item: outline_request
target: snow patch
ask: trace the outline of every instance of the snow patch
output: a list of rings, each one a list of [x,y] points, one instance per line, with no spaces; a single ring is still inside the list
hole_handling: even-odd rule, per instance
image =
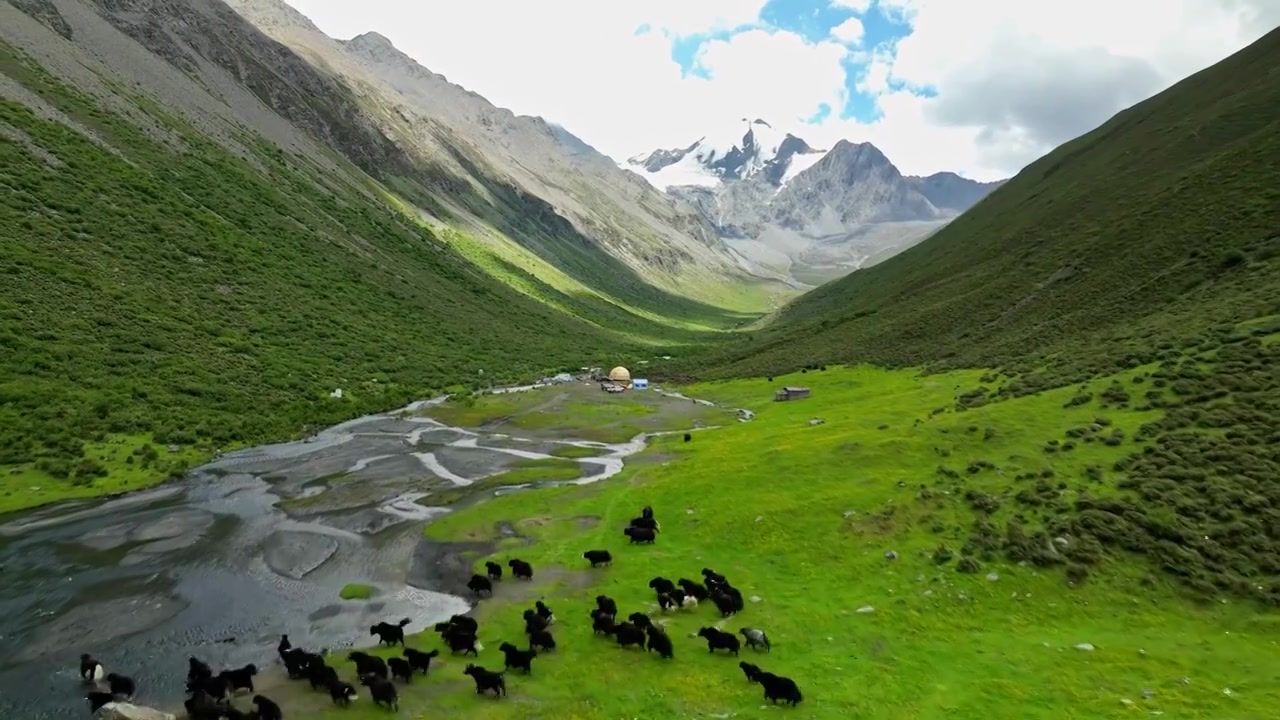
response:
[[[718,187],[721,183],[721,179],[703,165],[695,153],[691,152],[679,161],[654,173],[644,171],[640,173],[652,184],[659,189],[664,191],[672,187],[685,186]]]
[[[736,148],[743,149],[745,142],[745,136],[751,127],[750,123],[745,123],[740,119],[731,124],[727,123],[701,138],[691,155],[695,155],[704,163],[709,164],[725,158]]]
[[[772,163],[776,162],[789,134],[762,121],[743,118],[718,128],[704,136],[678,161],[655,172],[649,172],[642,166],[650,155],[632,157],[624,166],[643,176],[659,189],[664,190],[678,186],[719,187],[722,183],[721,173],[710,167],[724,160],[736,152],[746,155],[736,173],[744,179],[764,170]],[[791,156],[782,182],[784,183],[810,167],[825,155],[825,150]]]
[[[824,152],[814,152],[810,153],[796,154],[791,157],[786,170],[781,180],[781,185],[784,185],[797,176],[814,165],[823,158],[827,154]]]

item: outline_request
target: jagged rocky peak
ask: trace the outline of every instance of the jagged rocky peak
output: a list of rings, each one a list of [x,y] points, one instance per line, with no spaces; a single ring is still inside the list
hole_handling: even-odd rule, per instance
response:
[[[643,153],[628,159],[629,164],[642,167],[649,172],[657,172],[668,166],[678,162],[697,147],[697,142],[685,148],[673,149],[669,150],[665,149],[656,150],[650,153]]]
[[[857,143],[841,138],[831,149],[828,154],[829,156],[861,162],[877,164],[892,164],[882,151],[873,144],[866,142]]]
[[[765,120],[743,118],[704,136],[685,148],[662,149],[630,158],[626,164],[643,170],[648,178],[660,187],[695,185],[713,187],[723,182],[742,180],[758,176],[777,187],[795,174],[792,161],[799,156],[810,156],[798,163],[806,167],[816,161],[822,153],[797,136],[777,130]]]
[[[815,173],[824,170],[837,172],[846,183],[853,183],[873,172],[890,171],[892,175],[900,175],[897,169],[887,157],[875,146],[870,143],[855,143],[842,139],[820,160],[813,166]]]
[[[978,183],[948,172],[922,177],[906,177],[876,145],[842,139],[828,150],[815,149],[797,135],[781,131],[763,119],[740,118],[682,148],[657,150],[630,158],[623,164],[653,185],[694,206],[719,234],[752,260],[777,268],[810,268],[821,278],[842,274],[875,256],[882,259],[924,236],[979,201],[1000,183]]]

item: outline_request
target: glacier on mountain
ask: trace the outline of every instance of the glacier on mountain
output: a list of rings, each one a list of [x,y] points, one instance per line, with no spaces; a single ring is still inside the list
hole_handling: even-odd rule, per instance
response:
[[[725,181],[747,179],[762,173],[772,186],[779,187],[804,169],[814,165],[826,151],[813,149],[803,140],[789,133],[777,130],[764,120],[744,118],[709,133],[690,146],[681,149],[659,150],[630,158],[621,167],[638,172],[658,188],[664,190],[680,186],[716,187]]]

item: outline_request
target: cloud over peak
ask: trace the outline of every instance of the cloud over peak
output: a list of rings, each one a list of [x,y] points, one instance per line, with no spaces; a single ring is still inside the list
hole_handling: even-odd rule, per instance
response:
[[[476,0],[470,3],[405,3],[399,0],[286,0],[331,35],[345,38],[373,29],[423,64],[516,113],[545,116],[619,160],[657,148],[684,146],[731,118],[762,117],[823,147],[842,139],[874,142],[908,174],[950,170],[981,180],[1009,175],[1062,142],[1091,129],[1116,112],[1229,55],[1280,24],[1280,3],[1273,0],[1047,0],[1034,3],[1012,0],[624,0],[605,3],[594,0]]]

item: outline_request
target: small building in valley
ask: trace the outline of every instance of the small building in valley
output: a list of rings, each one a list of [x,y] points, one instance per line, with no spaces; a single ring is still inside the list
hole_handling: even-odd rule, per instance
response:
[[[634,378],[632,381],[631,386],[633,390],[643,390],[648,389],[649,385],[649,380],[642,378]]]
[[[775,392],[775,401],[783,401],[797,399],[801,399],[810,397],[810,390],[806,387],[786,387]]]

